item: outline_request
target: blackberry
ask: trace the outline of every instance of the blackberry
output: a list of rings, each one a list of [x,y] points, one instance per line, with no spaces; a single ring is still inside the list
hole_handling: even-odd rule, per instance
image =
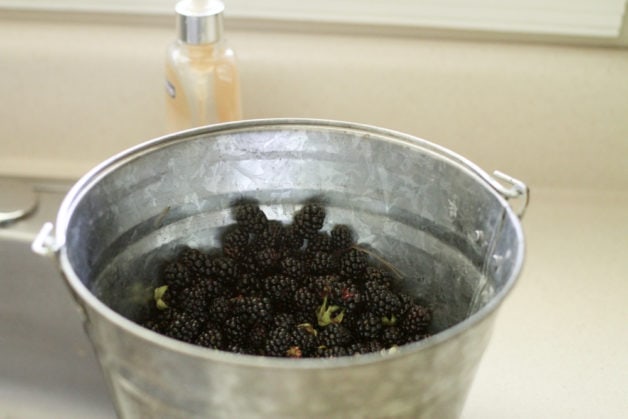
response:
[[[310,273],[319,275],[323,274],[327,274],[332,272],[336,270],[336,260],[331,254],[324,252],[320,251],[316,251],[310,256],[308,265]]]
[[[295,231],[298,235],[307,239],[313,238],[322,227],[324,223],[326,213],[324,207],[315,203],[308,203],[293,215],[293,224]]]
[[[378,316],[371,312],[367,312],[354,321],[353,325],[355,334],[360,338],[365,341],[370,340],[379,339],[383,327],[381,317]]]
[[[323,275],[311,276],[306,284],[311,290],[322,298],[326,297],[331,295],[332,285],[341,280],[337,275],[333,274],[329,274],[327,275]]]
[[[274,249],[278,252],[282,251],[284,247],[284,242],[285,232],[283,224],[279,221],[275,220],[270,220],[262,230],[257,234],[255,236],[252,242],[252,246],[259,249],[266,248]]]
[[[264,212],[260,209],[258,205],[254,203],[242,202],[243,203],[236,204],[232,212],[237,223],[246,231],[252,233],[259,233],[266,227],[268,220]]]
[[[229,258],[236,259],[245,251],[249,241],[249,233],[245,229],[238,225],[235,225],[226,231],[221,240],[223,254]]]
[[[228,296],[230,293],[230,287],[225,286],[223,282],[217,279],[211,278],[206,279],[201,281],[205,289],[207,301],[220,297]]]
[[[214,299],[209,303],[208,308],[208,321],[214,324],[223,324],[228,318],[231,314],[232,310],[232,303],[228,298],[224,297],[219,297]]]
[[[271,271],[279,263],[281,254],[276,249],[272,248],[264,248],[254,253],[254,257],[256,265],[256,273],[262,273]]]
[[[203,252],[198,249],[186,247],[181,253],[178,259],[179,262],[184,265],[187,270],[194,276],[205,276],[210,273],[208,261],[207,257]]]
[[[202,325],[198,320],[188,313],[172,310],[167,310],[172,314],[168,316],[167,323],[161,325],[164,334],[169,337],[189,343],[193,343],[200,330]]]
[[[405,335],[410,336],[419,336],[427,333],[432,317],[431,311],[427,308],[421,305],[413,304],[407,311],[400,322],[400,326]]]
[[[220,256],[212,259],[211,264],[211,271],[214,276],[219,280],[226,284],[233,284],[237,280],[238,272],[237,266],[234,260],[228,257],[224,256]]]
[[[354,243],[353,232],[349,226],[342,224],[335,224],[330,233],[330,243],[332,250],[346,250],[350,248]]]
[[[269,331],[270,325],[264,322],[256,322],[251,328],[249,332],[248,341],[248,346],[252,349],[257,353],[263,354],[265,350],[265,343],[268,338]]]
[[[368,260],[366,254],[356,249],[351,249],[341,255],[340,260],[340,275],[346,278],[355,280],[361,278],[365,271],[368,265]]]
[[[177,294],[176,299],[177,301],[176,308],[186,313],[204,323],[208,317],[208,305],[206,288],[199,282],[192,286],[183,290]]]
[[[247,340],[250,328],[248,322],[241,317],[237,316],[231,316],[224,322],[224,326],[222,330],[223,335],[226,339],[227,345],[236,345],[244,347]]]
[[[267,355],[278,357],[293,357],[298,358],[312,356],[316,351],[318,344],[313,330],[305,325],[295,327],[288,327],[280,326],[271,330],[265,345],[265,351]]]
[[[320,297],[309,288],[304,286],[295,291],[293,298],[294,298],[294,307],[297,311],[309,313],[315,313],[317,309],[320,305],[321,301]]]
[[[385,317],[391,320],[394,315],[397,319],[400,316],[402,305],[396,294],[379,284],[374,282],[368,282],[365,284],[366,302],[370,311],[381,317]]]
[[[223,338],[222,334],[219,329],[213,326],[211,326],[204,329],[196,338],[195,343],[198,345],[214,349],[222,349],[223,345]]]
[[[269,297],[274,305],[281,309],[288,309],[293,295],[298,288],[298,281],[294,278],[289,277],[281,274],[275,274],[264,278],[262,281],[263,290],[265,295]]]
[[[283,239],[284,241],[283,246],[284,250],[293,252],[298,251],[303,247],[304,241],[304,236],[300,235],[298,229],[293,225],[289,225],[284,227],[284,234]]]
[[[388,327],[384,327],[381,336],[381,340],[387,348],[396,345],[400,345],[406,343],[403,331],[399,327],[395,326]]]
[[[247,296],[251,296],[260,295],[262,287],[261,280],[258,275],[249,272],[245,272],[240,274],[236,287],[237,293],[243,295]]]
[[[163,276],[165,284],[172,287],[177,287],[181,289],[185,288],[191,284],[193,277],[190,271],[186,267],[183,263],[179,262],[171,262],[166,264],[163,270]]]
[[[317,232],[313,237],[309,239],[305,250],[308,252],[324,252],[329,253],[332,249],[331,243],[331,239],[330,235],[326,232]]]
[[[348,328],[339,323],[332,323],[322,328],[322,329],[318,334],[320,344],[328,347],[341,346],[345,346],[351,343],[353,337],[351,333]]]
[[[386,288],[390,288],[392,284],[392,279],[390,273],[384,270],[377,267],[371,266],[367,266],[365,274],[365,282],[374,282],[385,287]]]
[[[238,316],[250,324],[260,321],[262,322],[271,317],[272,309],[270,298],[252,296],[244,297],[240,296],[232,299],[232,310],[233,314]]]
[[[278,313],[274,315],[269,324],[272,328],[281,327],[289,328],[297,324],[295,318],[295,316],[291,313]]]
[[[281,274],[282,273],[290,277],[300,279],[306,275],[306,266],[303,260],[299,258],[292,256],[287,256],[281,260],[280,265]]]
[[[297,346],[293,335],[288,327],[279,326],[270,331],[265,346],[265,351],[268,356],[279,357],[283,357],[287,356],[287,353],[290,348]]]
[[[371,353],[378,352],[384,348],[380,342],[376,340],[371,340],[373,341],[359,342],[352,344],[348,347],[348,355],[361,355]]]
[[[324,358],[333,358],[345,356],[351,355],[350,354],[346,347],[338,346],[329,347],[325,346],[322,346],[318,348],[317,353],[319,357]]]

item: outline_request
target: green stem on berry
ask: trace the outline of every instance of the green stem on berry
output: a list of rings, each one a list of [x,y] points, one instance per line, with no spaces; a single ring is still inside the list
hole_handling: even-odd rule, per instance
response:
[[[385,326],[395,326],[397,322],[397,319],[394,315],[394,314],[389,317],[384,316],[383,318],[382,316],[382,324]]]
[[[334,315],[334,313],[340,309],[340,307],[335,305],[327,306],[327,297],[324,297],[323,303],[317,311],[317,319],[319,326],[323,327],[328,325],[332,323],[339,323],[343,320],[345,311],[343,310],[338,314]]]
[[[168,288],[168,285],[166,285],[155,288],[154,293],[154,301],[155,299],[157,309],[162,310],[168,309],[168,305],[163,301],[163,297]]]
[[[318,332],[311,323],[303,323],[298,325],[297,324],[297,328],[301,329],[308,333],[308,334],[312,335],[316,337],[318,333]]]

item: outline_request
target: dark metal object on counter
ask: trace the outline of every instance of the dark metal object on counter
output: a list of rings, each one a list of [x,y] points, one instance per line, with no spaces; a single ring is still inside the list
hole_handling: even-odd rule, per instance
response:
[[[34,251],[54,256],[85,316],[86,330],[96,350],[120,417],[269,417],[276,418],[319,417],[363,418],[368,417],[454,418],[459,415],[482,354],[488,342],[499,305],[512,288],[523,266],[524,240],[519,218],[506,200],[521,198],[520,216],[527,205],[528,190],[523,183],[500,173],[499,181],[459,155],[421,139],[385,129],[350,123],[321,120],[269,119],[220,124],[182,132],[144,143],[109,159],[84,176],[67,195],[59,211],[55,226],[48,222],[33,243]],[[181,244],[207,248],[216,246],[221,227],[231,222],[228,205],[241,195],[257,198],[270,219],[288,219],[301,202],[314,195],[325,198],[328,224],[344,223],[353,226],[361,243],[380,253],[404,275],[404,288],[431,306],[434,312],[433,337],[381,353],[331,359],[276,359],[215,351],[170,339],[138,326],[135,322],[152,296],[159,261],[171,256]]]

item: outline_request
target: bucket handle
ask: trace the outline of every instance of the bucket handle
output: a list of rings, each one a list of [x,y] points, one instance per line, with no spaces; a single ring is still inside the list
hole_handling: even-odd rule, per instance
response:
[[[486,179],[493,188],[507,200],[514,199],[520,199],[521,203],[518,208],[514,209],[517,216],[522,219],[529,204],[530,194],[529,188],[525,183],[496,169],[493,173],[494,178],[489,175]],[[507,185],[505,186],[500,182],[503,182]]]
[[[42,227],[39,232],[36,236],[31,245],[31,249],[33,252],[42,256],[49,256],[55,253],[59,250],[61,246],[56,243],[52,233],[54,226],[52,222],[46,222]]]

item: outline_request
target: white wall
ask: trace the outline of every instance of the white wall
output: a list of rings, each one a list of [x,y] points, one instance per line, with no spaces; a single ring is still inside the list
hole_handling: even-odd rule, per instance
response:
[[[228,36],[240,57],[245,118],[284,117],[319,117],[367,123],[413,134],[451,148],[489,171],[499,169],[536,187],[628,189],[628,49],[622,49],[426,39],[403,37],[379,37],[262,31],[230,30]],[[0,174],[77,177],[103,159],[130,146],[163,134],[163,90],[162,65],[164,49],[174,33],[170,25],[150,25],[22,20],[0,16],[0,89],[4,100],[0,101]]]

